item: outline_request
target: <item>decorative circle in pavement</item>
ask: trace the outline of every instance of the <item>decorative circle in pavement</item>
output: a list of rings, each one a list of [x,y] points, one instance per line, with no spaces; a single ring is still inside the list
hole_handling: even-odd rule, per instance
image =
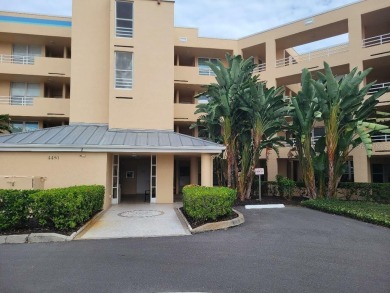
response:
[[[154,217],[163,215],[164,213],[163,211],[153,210],[129,210],[131,211],[127,211],[119,213],[118,216],[122,217],[135,218]]]

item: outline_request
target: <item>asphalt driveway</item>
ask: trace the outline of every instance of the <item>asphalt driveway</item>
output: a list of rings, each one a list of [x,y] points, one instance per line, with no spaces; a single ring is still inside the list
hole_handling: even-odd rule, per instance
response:
[[[44,243],[36,244],[4,245],[0,246],[0,292],[317,292],[390,292],[390,229],[312,210],[295,207],[288,207],[283,209],[265,210],[242,210],[247,221],[244,225],[224,231],[213,232],[190,236],[155,238],[143,238],[75,241],[67,243]]]

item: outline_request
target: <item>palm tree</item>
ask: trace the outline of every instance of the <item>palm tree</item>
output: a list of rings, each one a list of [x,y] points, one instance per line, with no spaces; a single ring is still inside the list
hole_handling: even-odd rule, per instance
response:
[[[387,88],[380,91],[365,99],[368,91],[375,82],[368,84],[360,89],[359,86],[372,69],[368,69],[362,72],[357,72],[357,67],[338,81],[333,74],[329,65],[324,62],[325,74],[319,73],[319,80],[310,82],[315,87],[319,108],[316,116],[323,120],[325,125],[325,138],[328,168],[328,197],[334,197],[336,194],[336,189],[343,173],[348,156],[352,150],[362,143],[365,147],[369,157],[372,153],[372,142],[370,133],[374,131],[385,132],[389,132],[388,127],[377,123],[373,117],[379,97],[387,91]]]
[[[308,196],[313,199],[317,197],[317,193],[315,177],[314,159],[315,153],[312,144],[312,131],[319,106],[314,87],[311,82],[312,78],[310,73],[307,69],[303,69],[301,79],[302,88],[296,97],[292,97],[292,109],[290,114],[292,121],[288,129],[295,137],[296,150],[298,155],[298,159],[302,170],[303,179],[307,190]]]
[[[276,134],[286,127],[287,123],[285,118],[289,109],[285,101],[282,87],[267,89],[264,82],[259,82],[255,79],[251,81],[250,89],[242,97],[238,113],[243,113],[238,121],[241,122],[240,128],[244,130],[241,134],[239,138],[243,146],[243,150],[241,158],[240,171],[236,176],[238,181],[238,192],[241,200],[249,198],[254,177],[254,170],[258,162],[262,150],[266,148],[273,148],[277,153],[277,146],[282,146],[281,141],[285,139]]]
[[[233,175],[233,171],[235,164],[235,141],[237,134],[233,128],[233,118],[235,109],[237,109],[236,105],[244,91],[248,88],[248,81],[252,79],[252,72],[255,66],[252,58],[243,60],[241,56],[232,56],[226,53],[226,58],[228,65],[226,68],[222,62],[218,60],[217,64],[206,62],[215,74],[217,83],[215,83],[205,86],[206,91],[198,96],[205,95],[210,98],[206,107],[204,104],[198,104],[196,113],[202,113],[206,116],[208,121],[218,121],[221,130],[223,141],[226,147],[227,169],[227,175],[228,187],[234,187]]]
[[[7,114],[2,114],[4,115],[0,115],[0,134],[9,133],[11,133],[10,120],[9,115]]]

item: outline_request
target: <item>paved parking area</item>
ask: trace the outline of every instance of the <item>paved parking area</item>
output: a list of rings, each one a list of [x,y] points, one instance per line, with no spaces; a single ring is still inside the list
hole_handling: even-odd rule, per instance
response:
[[[76,239],[78,240],[87,239],[100,239],[119,238],[142,237],[175,236],[189,235],[190,233],[181,222],[176,214],[175,209],[180,204],[152,204],[136,203],[132,204],[125,203],[117,205],[113,205],[86,230],[81,233]]]
[[[117,292],[151,293],[162,292],[201,292],[224,293],[282,292],[311,293],[347,292],[360,293],[390,293],[390,229],[312,210],[296,207],[288,207],[280,209],[246,210],[240,207],[236,209],[244,214],[246,220],[244,224],[225,231],[218,231],[179,237],[159,237],[74,241],[59,243],[47,243],[2,245],[0,249],[0,292],[14,293],[25,292],[37,293],[52,292],[92,292],[96,293]]]

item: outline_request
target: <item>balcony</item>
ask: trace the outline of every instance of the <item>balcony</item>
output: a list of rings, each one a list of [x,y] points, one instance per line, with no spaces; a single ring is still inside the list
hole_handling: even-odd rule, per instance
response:
[[[362,47],[364,48],[381,45],[383,44],[390,43],[390,33],[386,33],[388,34],[384,34],[368,38],[364,39],[363,38],[363,42]]]
[[[387,89],[387,91],[390,91],[390,82],[386,82],[384,83],[380,83],[372,85],[368,92],[368,94],[372,95],[373,94],[383,89]]]
[[[261,63],[263,64],[259,64],[254,68],[253,73],[259,73],[265,71],[266,71],[266,63]]]
[[[0,112],[11,116],[26,117],[60,117],[69,118],[70,106],[70,99],[54,98],[33,97],[15,96],[11,97],[7,96],[0,96]]]
[[[200,114],[194,114],[194,113],[196,110],[196,104],[174,104],[174,120],[177,121],[182,121],[195,122],[197,119],[199,115]]]
[[[309,53],[300,55],[292,56],[290,56],[286,58],[276,60],[276,66],[277,68],[284,67],[304,62],[304,63],[309,62],[313,60],[318,60],[318,59],[322,62],[323,59],[330,56],[337,54],[344,53],[349,51],[349,43],[345,43],[340,45],[329,47],[324,49],[313,51]]]
[[[214,74],[211,70],[211,69],[206,70],[206,69],[202,67],[180,66],[175,66],[174,73],[174,78],[175,82],[185,83],[192,84],[198,84],[200,85],[213,83],[215,82],[215,78]]]
[[[22,75],[45,76],[70,77],[70,59],[62,58],[36,57],[32,56],[12,55],[6,55],[0,54],[0,74]]]

